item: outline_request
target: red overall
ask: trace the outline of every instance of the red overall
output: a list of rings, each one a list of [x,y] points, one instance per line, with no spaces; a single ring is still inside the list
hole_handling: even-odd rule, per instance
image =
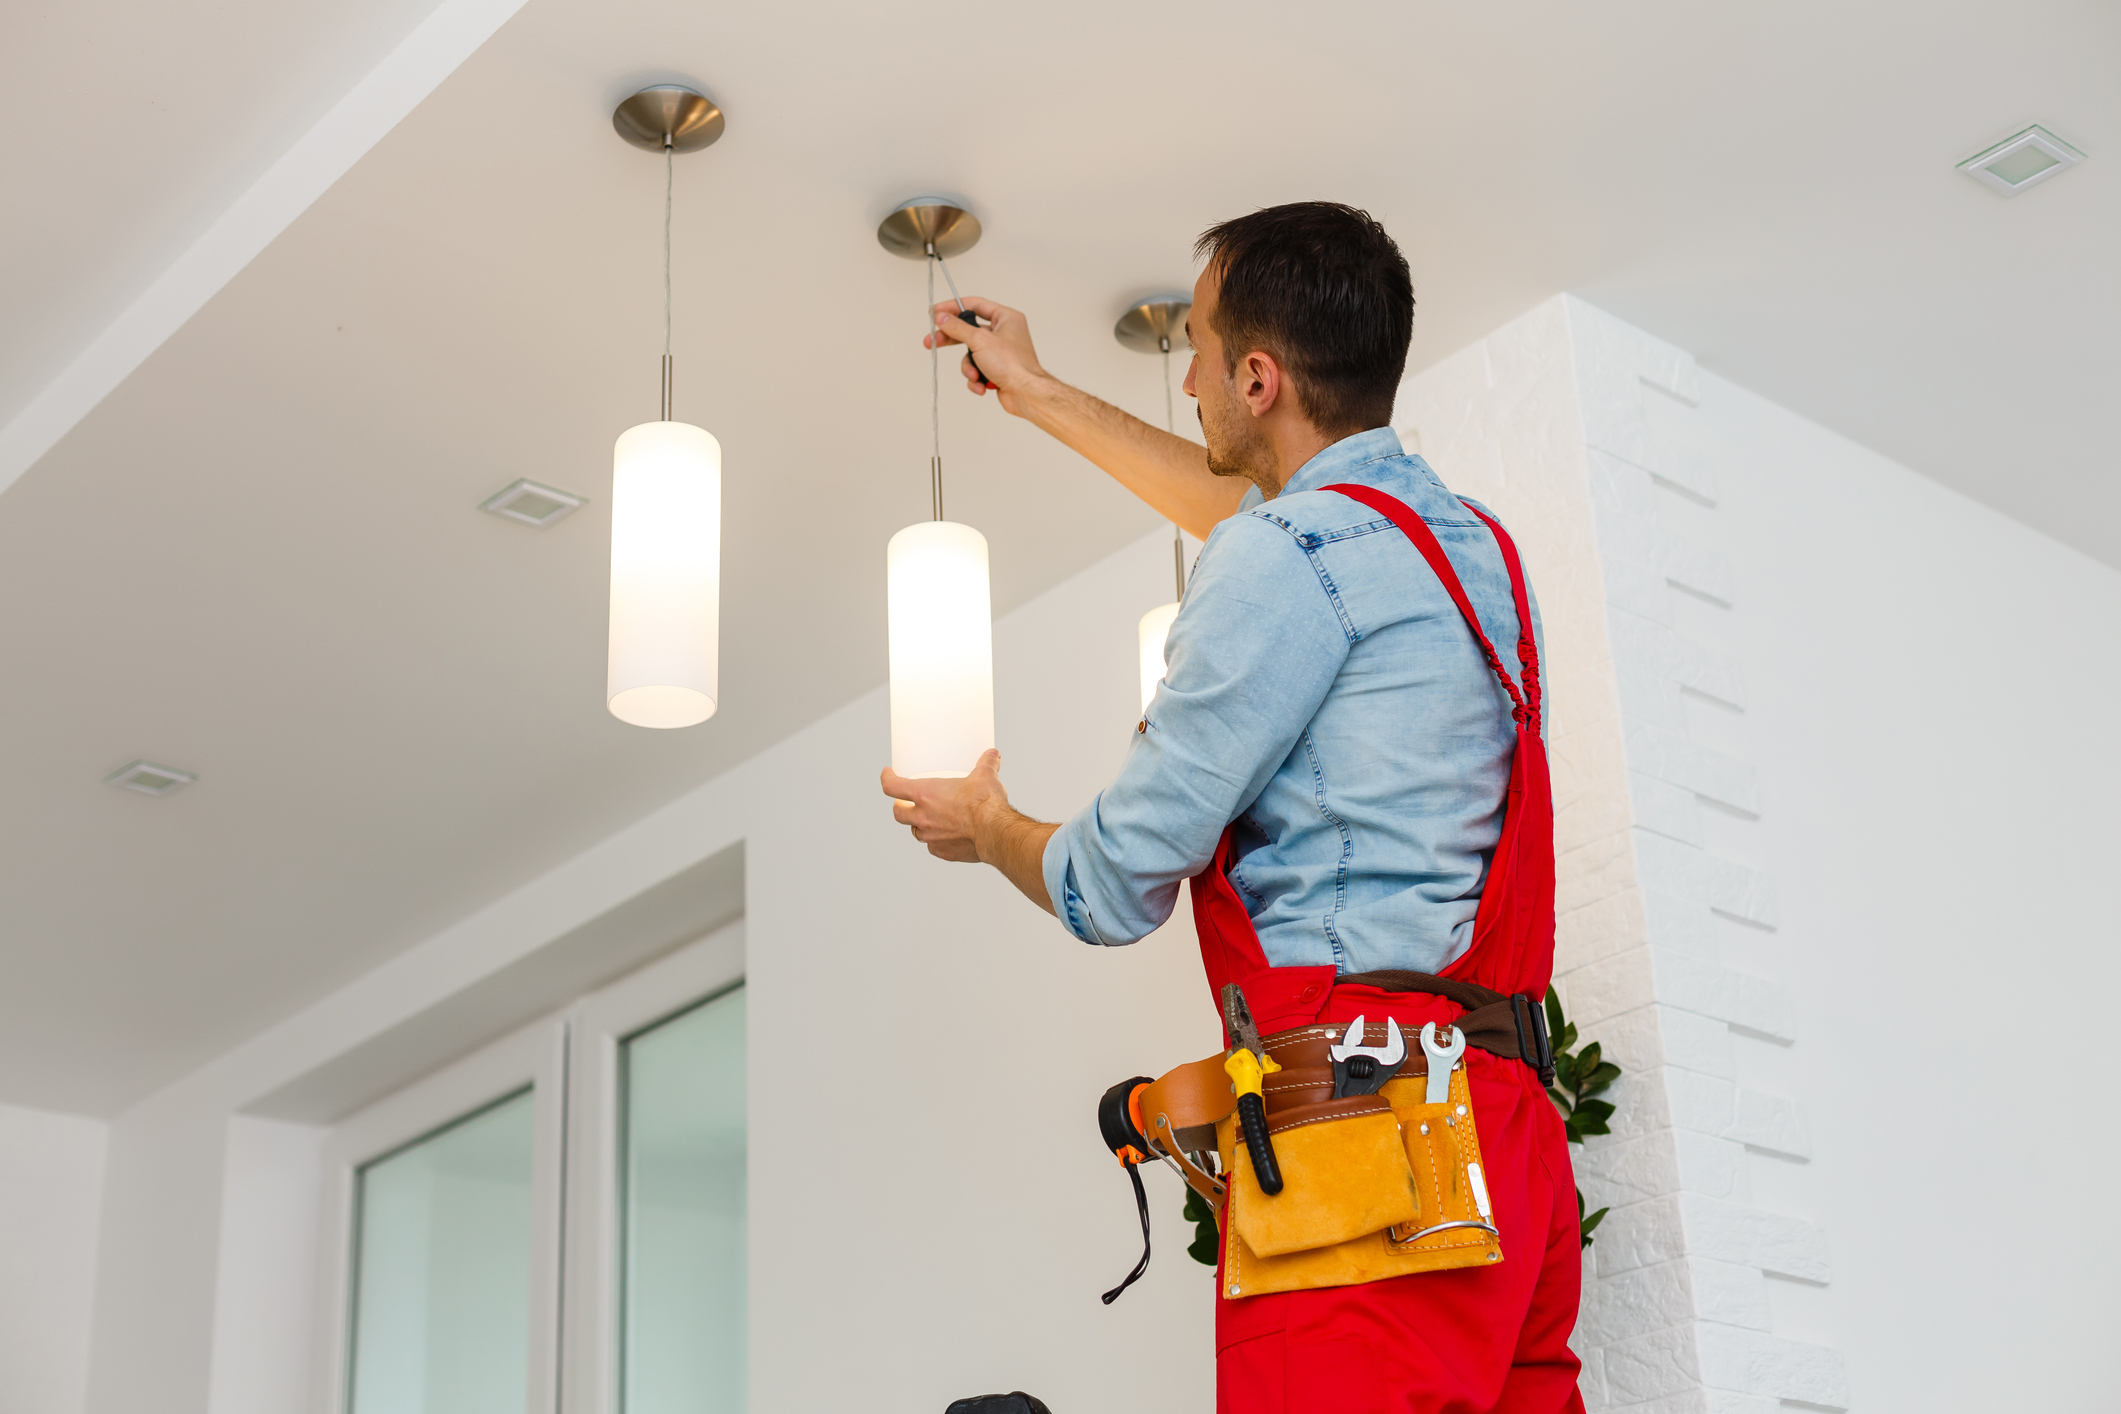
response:
[[[1469,1048],[1465,1062],[1504,1260],[1500,1265],[1430,1272],[1364,1284],[1217,1300],[1218,1414],[1477,1414],[1581,1414],[1577,1358],[1566,1345],[1579,1309],[1580,1243],[1572,1173],[1562,1121],[1530,1065]],[[1391,519],[1428,561],[1468,624],[1513,704],[1516,740],[1502,830],[1484,883],[1470,948],[1441,974],[1505,993],[1544,997],[1552,970],[1554,923],[1553,820],[1547,760],[1540,734],[1538,664],[1523,573],[1515,547],[1499,523],[1470,506],[1493,531],[1509,573],[1520,630],[1521,691],[1485,635],[1454,570],[1428,526],[1402,503],[1372,487],[1328,486]],[[1212,994],[1237,981],[1262,1035],[1324,1021],[1397,1018],[1403,1030],[1457,1018],[1464,1009],[1440,996],[1339,984],[1332,966],[1271,968],[1248,914],[1229,881],[1232,843],[1227,829],[1212,866],[1191,880],[1194,917]]]

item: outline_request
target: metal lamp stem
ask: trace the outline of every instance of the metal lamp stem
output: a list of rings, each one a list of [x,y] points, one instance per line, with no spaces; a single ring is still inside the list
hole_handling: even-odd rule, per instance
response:
[[[674,134],[666,129],[663,140],[663,151],[666,158],[666,205],[664,230],[665,342],[661,366],[660,421],[672,421],[673,382],[672,341],[672,224],[674,165]]]

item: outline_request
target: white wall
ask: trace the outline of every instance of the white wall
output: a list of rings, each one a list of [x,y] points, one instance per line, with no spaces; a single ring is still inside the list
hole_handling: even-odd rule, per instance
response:
[[[1760,1201],[1818,1223],[1831,1243],[1832,1287],[1770,1282],[1778,1329],[1842,1348],[1853,1398],[1867,1414],[1987,1408],[2087,1409],[2112,1405],[2112,1378],[2101,1354],[2114,1308],[2110,1275],[2121,1262],[2121,1213],[2110,1197],[2121,1148],[2111,1089],[2121,954],[2108,881],[2121,848],[2121,748],[2110,723],[2121,690],[2121,574],[1720,379],[1704,375],[1697,408],[1651,397],[1650,431],[1681,457],[1712,470],[1714,506],[1660,482],[1658,520],[1721,552],[1731,566],[1732,606],[1679,596],[1687,633],[1742,666],[1750,701],[1743,715],[1690,696],[1692,728],[1758,767],[1758,816],[1706,808],[1701,820],[1712,850],[1773,876],[1781,903],[1775,932],[1722,923],[1732,964],[1782,984],[1797,999],[1796,1043],[1737,1046],[1739,1085],[1801,1100],[1810,1128],[1810,1165],[1755,1153],[1750,1178]]]
[[[75,1414],[83,1408],[88,1370],[90,1317],[106,1145],[106,1126],[99,1121],[0,1105],[0,1410],[10,1414]]]
[[[310,1318],[319,1264],[316,1246],[327,1179],[323,1153],[329,1128],[236,1115],[227,1122],[215,1280],[208,1410],[213,1414],[288,1414],[301,1408],[315,1386],[312,1353],[315,1322]]]

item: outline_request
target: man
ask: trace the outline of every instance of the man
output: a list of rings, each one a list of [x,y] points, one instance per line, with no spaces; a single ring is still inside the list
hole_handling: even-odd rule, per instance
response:
[[[963,780],[882,778],[898,819],[939,858],[991,864],[1083,942],[1112,946],[1139,940],[1169,917],[1180,881],[1189,880],[1211,985],[1241,980],[1263,1033],[1366,1015],[1449,1025],[1473,1004],[1544,994],[1552,953],[1552,829],[1540,725],[1536,626],[1513,547],[1485,510],[1454,498],[1420,458],[1405,455],[1388,421],[1412,333],[1413,298],[1407,262],[1368,214],[1329,203],[1300,203],[1233,219],[1206,232],[1188,331],[1195,352],[1183,388],[1196,399],[1205,448],[1152,427],[1054,378],[1040,365],[1023,314],[981,298],[966,302],[989,326],[973,329],[939,305],[934,342],[967,344],[967,384],[1080,452],[1205,544],[1167,644],[1167,669],[1117,780],[1067,824],[1039,823],[1010,808],[993,751]],[[1218,1408],[1223,1411],[1495,1410],[1523,1414],[1582,1409],[1571,1351],[1579,1278],[1577,1215],[1563,1129],[1534,1071],[1533,1043],[1468,1051],[1466,1069],[1499,1232],[1500,1264],[1218,1301]]]

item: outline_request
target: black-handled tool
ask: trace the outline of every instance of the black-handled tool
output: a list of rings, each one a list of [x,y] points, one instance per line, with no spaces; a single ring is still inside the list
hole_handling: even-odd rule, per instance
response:
[[[930,246],[930,252],[943,273],[953,298],[958,307],[958,318],[976,328],[981,328],[977,316],[967,309],[956,288],[946,262]],[[967,346],[967,359],[972,365],[983,387],[998,389],[998,385],[988,379]]]
[[[1263,1076],[1282,1069],[1263,1048],[1241,988],[1232,982],[1223,986],[1222,1003],[1226,1026],[1236,1045],[1223,1064],[1236,1092],[1239,1122],[1261,1192],[1273,1197],[1285,1187],[1267,1125],[1263,1097]]]
[[[983,387],[994,389],[999,387],[983,373],[968,346],[966,355]],[[960,301],[959,319],[969,324],[975,329],[985,327],[980,324],[976,315],[963,308]]]
[[[1241,1128],[1261,1190],[1271,1196],[1283,1191],[1284,1183],[1268,1130],[1262,1096],[1257,1094],[1239,1095],[1237,1111]]]

